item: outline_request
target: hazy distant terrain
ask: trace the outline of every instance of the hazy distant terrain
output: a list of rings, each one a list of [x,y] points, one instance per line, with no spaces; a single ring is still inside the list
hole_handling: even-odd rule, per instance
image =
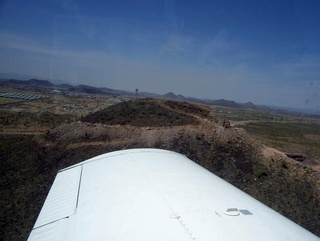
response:
[[[70,96],[80,96],[101,95],[128,97],[136,97],[137,94],[140,97],[146,97],[168,99],[186,101],[198,103],[239,109],[260,110],[270,112],[275,112],[279,114],[285,114],[289,113],[296,116],[313,116],[316,118],[320,118],[320,109],[310,109],[294,108],[260,105],[256,105],[252,102],[242,103],[236,102],[232,100],[218,99],[205,99],[190,97],[186,97],[182,95],[171,92],[164,94],[158,94],[146,92],[118,90],[104,87],[103,88],[99,88],[87,85],[83,85],[73,86],[69,84],[54,84],[47,80],[31,79],[27,80],[11,79],[0,79],[0,86],[10,86],[14,88],[28,91],[50,93],[54,90]]]
[[[2,166],[0,173],[1,192],[0,235],[0,240],[26,240],[58,170],[97,155],[111,151],[131,148],[146,147],[160,148],[179,152],[288,217],[319,236],[320,216],[320,198],[319,153],[317,147],[320,143],[319,136],[319,119],[291,116],[263,110],[220,107],[173,100],[147,98],[130,100],[112,96],[96,94],[71,96],[64,94],[48,94],[50,98],[31,101],[6,103],[0,106],[0,159]],[[297,151],[307,158],[302,162],[289,158],[283,153]],[[225,129],[222,125],[224,121],[231,121],[232,129]]]

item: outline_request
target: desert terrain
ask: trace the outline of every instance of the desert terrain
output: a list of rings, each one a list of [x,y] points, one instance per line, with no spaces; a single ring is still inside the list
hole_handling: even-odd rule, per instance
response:
[[[4,98],[0,98],[0,159],[1,163],[0,188],[1,201],[0,224],[0,240],[26,240],[32,228],[58,170],[100,154],[121,149],[150,147],[170,150],[182,153],[192,160],[314,233],[320,237],[320,119],[287,114],[282,114],[258,110],[247,110],[205,105],[181,101],[146,98],[133,98],[129,100],[107,95],[69,96],[58,94],[48,94],[48,98],[26,101]],[[298,154],[303,158],[298,160],[287,157],[288,152]],[[231,122],[231,128],[225,128],[222,124],[226,121]],[[16,90],[6,89],[7,92]]]

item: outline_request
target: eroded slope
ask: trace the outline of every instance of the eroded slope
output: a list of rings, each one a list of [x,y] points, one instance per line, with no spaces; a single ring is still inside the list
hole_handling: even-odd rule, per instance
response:
[[[320,209],[319,184],[312,170],[277,151],[262,145],[240,128],[224,129],[221,125],[222,121],[214,117],[210,108],[205,106],[176,101],[146,99],[122,103],[84,117],[82,121],[61,125],[56,128],[52,129],[42,136],[33,137],[29,136],[3,136],[1,144],[0,153],[2,166],[1,171],[1,193],[0,206],[5,207],[1,214],[1,240],[26,240],[54,178],[58,170],[97,155],[115,150],[146,147],[159,148],[180,152],[199,164],[260,200],[316,234],[320,236]]]

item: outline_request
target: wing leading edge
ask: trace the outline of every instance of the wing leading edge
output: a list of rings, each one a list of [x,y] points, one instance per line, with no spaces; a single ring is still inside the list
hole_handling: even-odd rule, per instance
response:
[[[155,149],[134,149],[104,154],[59,171],[28,240],[32,241],[45,240],[212,240],[267,240],[300,240],[320,240],[319,238],[208,171],[190,160],[184,156],[174,152]]]

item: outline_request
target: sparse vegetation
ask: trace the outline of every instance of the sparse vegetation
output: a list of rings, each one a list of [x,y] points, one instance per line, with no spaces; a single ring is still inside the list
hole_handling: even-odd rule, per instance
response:
[[[290,168],[289,167],[287,162],[286,161],[282,161],[281,166],[286,169]]]
[[[188,112],[189,110],[187,104],[183,103],[183,108],[178,112],[173,110],[170,105],[166,106],[157,101],[150,99],[142,99],[133,101],[123,102],[97,112],[82,118],[82,121],[92,123],[97,123],[113,125],[118,124],[122,125],[143,126],[174,126],[192,124],[196,124],[197,120],[193,117],[184,113],[180,113],[183,111]],[[204,110],[202,109],[194,107],[193,111],[198,111],[194,113],[197,113]],[[173,101],[167,101],[167,103],[171,103]],[[174,108],[178,108],[180,106],[174,106]]]
[[[244,125],[243,128],[251,134],[256,137],[262,142],[266,144],[279,149],[285,152],[299,152],[307,154],[307,155],[315,158],[320,159],[320,122],[309,123],[301,122],[297,123],[261,122],[253,122]]]
[[[0,114],[0,125],[1,129],[9,129],[16,130],[20,129],[29,130],[34,130],[36,129],[41,131],[56,127],[64,123],[69,123],[75,121],[76,117],[72,115],[68,114],[60,115],[51,113],[47,111],[38,113],[23,112],[1,111]]]
[[[171,150],[181,153],[276,210],[318,235],[320,235],[320,201],[319,182],[314,173],[311,169],[300,163],[276,152],[265,155],[265,147],[240,128],[225,129],[220,125],[216,123],[218,119],[209,107],[182,102],[148,99],[125,102],[96,112],[82,118],[83,122],[60,123],[56,122],[52,129],[48,129],[43,135],[1,135],[0,144],[0,159],[2,166],[0,170],[0,205],[3,209],[0,213],[0,240],[26,240],[30,232],[54,178],[58,170],[100,154],[116,150],[143,147],[153,147]],[[316,128],[317,124],[311,123],[292,133],[289,128],[297,128],[296,124],[278,130],[276,124],[266,125],[263,131],[263,122],[257,125],[244,125],[248,130],[265,143],[270,137],[270,133],[279,140],[281,134],[285,137],[299,141],[295,138],[308,138],[319,143],[317,137],[319,128],[310,132],[308,128]],[[47,121],[62,117],[45,114],[39,118],[45,118],[38,126],[47,125]],[[25,119],[34,126],[33,117],[28,115]],[[220,119],[218,123],[224,121]]]

